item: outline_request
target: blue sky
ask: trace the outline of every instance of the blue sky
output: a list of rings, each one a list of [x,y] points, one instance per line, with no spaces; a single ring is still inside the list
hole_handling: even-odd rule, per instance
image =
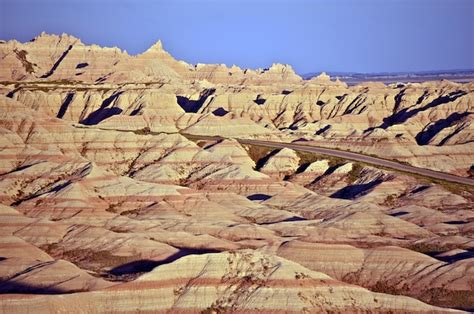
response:
[[[0,39],[27,41],[43,31],[59,34],[65,32],[80,38],[85,43],[119,47],[133,54],[140,53],[159,39],[163,42],[165,49],[178,59],[193,63],[216,63],[235,64],[245,68],[267,67],[275,62],[290,63],[299,74],[315,71],[391,72],[460,69],[474,69],[474,0],[466,0],[264,0],[116,0],[0,0]]]

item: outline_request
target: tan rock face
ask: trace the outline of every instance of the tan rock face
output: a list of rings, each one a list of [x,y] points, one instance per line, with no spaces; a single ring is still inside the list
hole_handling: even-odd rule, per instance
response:
[[[43,34],[30,43],[0,42],[0,251],[0,302],[0,312],[20,313],[136,311],[209,312],[393,312],[451,312],[450,308],[472,309],[473,230],[473,191],[470,187],[430,182],[426,179],[327,156],[239,143],[238,138],[258,138],[282,142],[300,139],[307,144],[353,150],[408,162],[420,166],[465,175],[472,162],[472,83],[435,82],[397,85],[370,83],[349,87],[324,75],[303,82],[288,65],[274,64],[269,69],[248,70],[220,65],[190,65],[174,59],[159,42],[142,54],[133,57],[117,48],[88,47],[75,37]]]
[[[278,177],[283,177],[289,174],[294,173],[299,166],[300,159],[296,152],[288,148],[284,148],[279,151],[274,154],[275,155],[268,156],[268,159],[265,163],[260,169],[261,172],[272,175]]]

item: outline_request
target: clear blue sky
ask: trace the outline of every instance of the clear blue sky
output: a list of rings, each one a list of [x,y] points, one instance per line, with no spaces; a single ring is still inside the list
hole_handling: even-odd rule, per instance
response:
[[[84,43],[119,47],[133,54],[142,52],[160,38],[166,50],[179,59],[192,63],[216,63],[235,64],[245,68],[268,67],[272,62],[290,63],[299,74],[315,71],[355,71],[359,72],[408,71],[458,69],[474,69],[474,0],[278,0],[274,1],[264,0],[123,0],[0,0],[0,39],[27,41],[43,31],[59,34],[65,32],[81,38]]]

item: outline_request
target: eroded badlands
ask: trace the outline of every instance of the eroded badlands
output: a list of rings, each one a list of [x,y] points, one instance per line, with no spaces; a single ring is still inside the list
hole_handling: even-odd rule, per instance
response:
[[[324,75],[305,81],[287,65],[275,64],[268,69],[248,70],[222,65],[190,65],[169,55],[159,42],[141,55],[131,56],[117,48],[90,46],[71,36],[42,34],[29,43],[0,42],[0,294],[0,313],[101,312],[211,312],[341,312],[442,313],[474,309],[474,187],[443,182],[362,163],[287,149],[276,149],[239,143],[238,139],[264,139],[349,150],[466,177],[473,177],[474,136],[473,127],[474,83],[436,82],[397,84],[368,83],[352,86]]]

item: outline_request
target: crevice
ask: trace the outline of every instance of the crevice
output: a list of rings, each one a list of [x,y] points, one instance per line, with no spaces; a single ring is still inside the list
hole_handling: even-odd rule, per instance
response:
[[[67,55],[73,47],[73,45],[69,45],[69,46],[66,51],[64,51],[62,55],[60,57],[55,63],[51,69],[47,73],[40,77],[43,78],[47,78],[51,76],[60,64],[62,61]]]
[[[446,118],[445,119],[441,119],[430,125],[424,128],[424,130],[416,135],[415,138],[418,145],[425,145],[429,144],[432,139],[440,132],[444,129],[452,126],[471,114],[471,112],[465,112],[461,113],[455,112],[457,113],[453,113]],[[446,137],[443,141],[447,140]],[[451,136],[455,135],[453,133]]]
[[[459,133],[467,127],[467,124],[462,124],[464,125],[459,126],[455,131],[448,135],[442,140],[440,142],[437,146],[442,146],[446,144],[449,140],[450,139],[454,136]],[[472,141],[468,141],[464,143],[468,143]]]
[[[185,112],[197,113],[207,99],[209,97],[215,93],[216,89],[214,88],[210,88],[203,91],[202,91],[198,100],[190,100],[188,97],[176,95],[178,104],[185,110]]]
[[[69,92],[71,93],[68,93],[60,108],[56,117],[62,119],[64,116],[68,108],[74,97],[74,93],[73,92]]]
[[[406,108],[394,114],[389,117],[385,118],[383,122],[379,127],[380,128],[386,129],[391,126],[404,123],[409,119],[421,112],[428,110],[453,101],[467,94],[465,91],[456,91],[444,96],[440,96],[428,104],[422,107],[409,110],[411,108]]]
[[[91,113],[84,119],[79,123],[86,125],[94,125],[114,115],[120,114],[123,110],[117,107],[106,108],[111,104],[117,100],[119,96],[124,92],[120,91],[114,93],[103,101],[100,107],[95,111]]]
[[[350,200],[358,198],[367,194],[371,192],[376,186],[380,185],[383,181],[382,179],[377,179],[368,183],[349,185],[334,193],[329,197],[333,198],[348,199]]]

